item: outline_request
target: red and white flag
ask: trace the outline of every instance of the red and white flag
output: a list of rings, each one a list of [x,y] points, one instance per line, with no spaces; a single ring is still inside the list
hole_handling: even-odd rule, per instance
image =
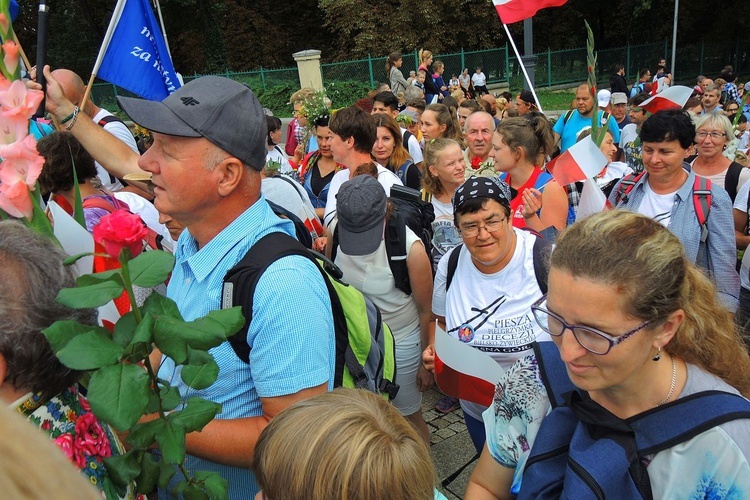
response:
[[[590,135],[578,142],[547,164],[547,169],[553,176],[558,183],[563,186],[576,182],[591,178],[597,175],[607,165],[607,159],[604,155],[592,140]]]
[[[511,24],[534,16],[538,10],[545,8],[562,6],[568,0],[493,0],[493,3],[503,24]]]
[[[609,210],[612,208],[603,192],[594,179],[589,179],[584,184],[581,194],[576,214],[576,221],[579,221],[597,213]]]
[[[438,326],[435,333],[435,376],[437,384],[444,393],[457,398],[486,406],[491,406],[496,385],[503,373],[503,369],[487,354],[451,336]]]
[[[664,89],[657,94],[648,99],[641,104],[640,108],[653,114],[659,111],[670,109],[681,109],[690,97],[694,89],[684,86],[673,86]]]

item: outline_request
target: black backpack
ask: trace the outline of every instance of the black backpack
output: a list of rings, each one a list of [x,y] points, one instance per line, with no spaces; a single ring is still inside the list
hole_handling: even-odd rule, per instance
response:
[[[302,220],[293,213],[285,208],[270,201],[266,199],[266,201],[274,213],[281,218],[289,219],[294,224],[296,239],[306,248],[311,250],[313,243],[312,236]]]
[[[422,241],[426,252],[430,255],[433,232],[432,223],[435,217],[430,194],[406,187],[393,185],[391,189],[392,214],[386,223],[385,236],[386,249],[390,268],[393,275],[396,287],[407,295],[411,294],[407,263],[408,251],[406,247],[406,229],[407,225]],[[338,230],[336,229],[333,234],[331,260],[335,261],[338,245]]]

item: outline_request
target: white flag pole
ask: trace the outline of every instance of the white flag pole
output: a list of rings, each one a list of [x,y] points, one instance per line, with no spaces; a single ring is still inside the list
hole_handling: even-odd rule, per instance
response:
[[[154,1],[158,15],[163,37],[168,54],[171,60],[171,53],[164,24],[161,10],[159,0],[154,0]]]
[[[112,15],[108,28],[101,46],[93,69],[83,97],[79,106],[81,110],[83,110],[90,96],[91,90],[97,74],[114,32],[118,24],[127,0],[118,0]]]
[[[506,24],[502,23],[504,28],[511,45],[518,60],[525,78],[528,84],[537,106],[540,112],[543,112],[542,108],[537,95],[535,91],[533,83],[531,81],[518,50],[510,33]]]

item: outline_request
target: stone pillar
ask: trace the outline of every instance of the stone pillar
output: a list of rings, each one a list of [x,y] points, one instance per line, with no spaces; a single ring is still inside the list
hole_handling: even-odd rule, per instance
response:
[[[292,54],[297,63],[300,83],[300,88],[310,87],[316,90],[324,90],[320,62],[321,50],[306,50]]]

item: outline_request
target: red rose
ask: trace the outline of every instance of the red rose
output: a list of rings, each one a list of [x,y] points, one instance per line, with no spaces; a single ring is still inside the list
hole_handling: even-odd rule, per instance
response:
[[[101,218],[100,222],[93,228],[93,236],[95,241],[104,247],[108,255],[115,259],[119,258],[121,250],[125,248],[129,249],[131,256],[134,257],[141,253],[143,246],[143,239],[147,237],[148,233],[146,226],[140,217],[126,210],[118,210]]]
[[[471,161],[471,167],[476,170],[478,168],[479,168],[481,162],[481,158],[477,156],[475,156]]]

